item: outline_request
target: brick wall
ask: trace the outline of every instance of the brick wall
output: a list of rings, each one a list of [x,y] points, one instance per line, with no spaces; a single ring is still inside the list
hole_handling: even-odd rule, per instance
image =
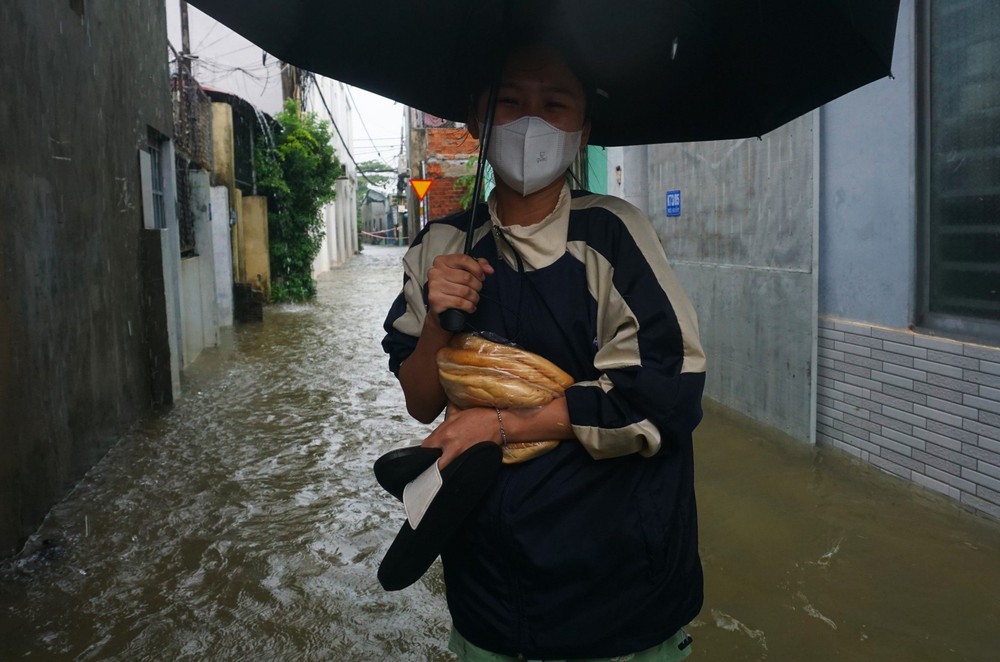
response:
[[[469,159],[478,154],[478,141],[474,140],[465,129],[441,128],[443,129],[427,129],[426,172],[427,178],[434,181],[428,195],[429,213],[431,218],[439,218],[461,210],[460,200],[465,191],[456,187],[458,179],[467,174],[475,174],[467,165]]]
[[[976,510],[1000,518],[1000,349],[822,317],[819,322],[819,348],[817,410],[817,442],[836,446],[888,472],[947,495]]]

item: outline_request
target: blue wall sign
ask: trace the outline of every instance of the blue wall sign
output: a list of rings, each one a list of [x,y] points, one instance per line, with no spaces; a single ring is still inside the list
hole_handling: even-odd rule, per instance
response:
[[[681,190],[672,190],[666,192],[666,217],[679,217],[681,214]]]

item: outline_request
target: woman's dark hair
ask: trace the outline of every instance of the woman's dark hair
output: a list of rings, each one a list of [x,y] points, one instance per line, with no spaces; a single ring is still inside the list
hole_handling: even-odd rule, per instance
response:
[[[469,110],[475,111],[480,94],[489,88],[502,73],[504,63],[510,54],[523,49],[536,47],[549,50],[560,56],[581,84],[585,95],[584,118],[591,121],[599,106],[600,93],[592,76],[580,57],[575,55],[575,50],[552,39],[545,39],[538,36],[523,35],[519,38],[506,44],[504,49],[492,49],[483,55],[473,68],[470,77]]]

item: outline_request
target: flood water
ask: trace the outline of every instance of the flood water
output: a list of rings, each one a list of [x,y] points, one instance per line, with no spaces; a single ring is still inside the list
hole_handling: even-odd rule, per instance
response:
[[[205,352],[184,377],[184,396],[172,409],[137,425],[50,515],[21,558],[0,568],[0,659],[93,660],[450,660],[445,644],[449,627],[439,564],[409,590],[385,594],[376,581],[376,568],[403,518],[397,503],[377,487],[370,468],[376,458],[396,441],[421,437],[430,429],[408,419],[400,392],[379,347],[382,317],[400,285],[402,249],[367,247],[364,254],[321,278],[315,304],[267,308],[263,324],[239,326],[224,338],[222,347]],[[889,660],[1000,660],[1000,524],[965,512],[953,503],[875,471],[832,449],[816,449],[764,434],[752,425],[711,408],[695,437],[701,547],[706,573],[706,605],[690,629],[697,660]]]

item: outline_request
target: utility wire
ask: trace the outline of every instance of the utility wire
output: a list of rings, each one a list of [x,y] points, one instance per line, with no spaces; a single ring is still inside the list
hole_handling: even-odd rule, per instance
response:
[[[305,72],[312,81],[324,107],[333,127],[340,138],[345,151],[356,168],[356,172],[360,175],[373,186],[376,187],[382,186],[373,181],[367,176],[366,171],[362,170],[350,150],[348,144],[340,130],[336,122],[319,85],[315,75],[311,72]],[[239,71],[248,77],[260,83],[260,77],[253,74],[246,68],[228,66],[211,59],[199,59],[201,63],[209,65],[208,68],[214,68],[216,74],[227,72]],[[168,46],[173,53],[176,59],[180,59],[175,48],[170,44],[168,39]],[[395,172],[393,171],[372,171],[372,175],[378,172]],[[348,92],[350,95],[350,89],[348,86]],[[368,139],[372,140],[370,134]],[[382,158],[380,152],[378,157]],[[267,70],[266,65],[263,69]],[[374,140],[372,144],[374,147]],[[365,130],[367,134],[366,126]]]
[[[216,20],[209,29],[205,33],[194,47],[193,51],[200,51],[205,42],[209,37],[212,33],[221,23]]]
[[[308,76],[312,79],[317,92],[331,122],[344,147],[345,152],[355,166],[358,174],[359,174],[374,187],[381,186],[368,178],[366,172],[362,170],[347,146],[348,144],[338,127],[332,113],[322,92],[321,87],[312,72],[306,72]]]
[[[382,162],[385,162],[385,160],[375,143],[373,138],[368,130],[363,118],[363,116],[359,111],[358,116],[362,126],[368,138]],[[353,96],[351,86],[346,86],[349,98],[350,98],[354,108],[357,109],[358,105]]]

